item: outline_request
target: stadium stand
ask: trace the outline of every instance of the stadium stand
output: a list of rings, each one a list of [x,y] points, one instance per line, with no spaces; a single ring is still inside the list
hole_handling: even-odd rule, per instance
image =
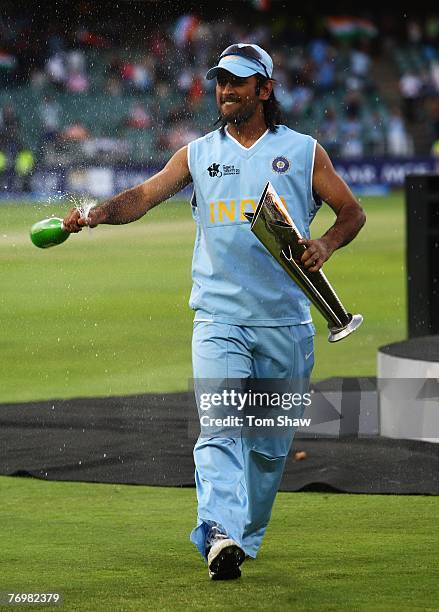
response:
[[[211,85],[204,81],[204,74],[221,48],[238,39],[258,42],[272,53],[275,59],[278,94],[288,126],[316,136],[333,156],[347,158],[387,155],[403,156],[428,153],[438,138],[439,60],[437,46],[439,26],[431,17],[421,23],[409,24],[402,40],[386,33],[385,44],[377,45],[381,33],[371,21],[349,18],[325,18],[319,33],[302,33],[293,25],[278,23],[278,36],[272,40],[269,28],[261,25],[248,32],[238,22],[210,21],[189,14],[177,17],[139,42],[116,40],[111,31],[87,29],[87,23],[80,24],[73,36],[68,36],[54,24],[47,25],[47,42],[36,61],[29,62],[29,52],[16,42],[22,40],[23,20],[9,20],[0,48],[0,138],[1,150],[10,159],[22,147],[31,148],[41,165],[68,164],[82,159],[128,163],[163,163],[175,149],[212,128],[217,114]],[[15,132],[12,136],[8,118],[11,107],[16,118]]]

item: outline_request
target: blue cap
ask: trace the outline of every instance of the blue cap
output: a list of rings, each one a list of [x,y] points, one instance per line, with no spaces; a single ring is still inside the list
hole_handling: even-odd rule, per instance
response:
[[[216,77],[219,69],[223,69],[239,77],[248,77],[257,73],[267,78],[271,78],[273,71],[273,62],[269,54],[256,44],[239,43],[230,46],[224,50],[220,57],[218,64],[207,72],[206,79],[210,80]]]

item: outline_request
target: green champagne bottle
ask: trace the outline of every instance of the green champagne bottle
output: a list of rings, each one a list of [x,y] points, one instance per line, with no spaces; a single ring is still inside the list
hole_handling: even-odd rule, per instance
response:
[[[30,231],[30,237],[33,244],[40,248],[47,248],[63,243],[70,235],[70,233],[64,229],[62,218],[51,217],[40,221],[33,225]]]

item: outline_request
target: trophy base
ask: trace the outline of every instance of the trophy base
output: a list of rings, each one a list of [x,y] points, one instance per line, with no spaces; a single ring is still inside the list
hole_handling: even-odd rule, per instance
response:
[[[351,315],[351,319],[347,325],[341,328],[330,328],[330,332],[328,337],[328,341],[332,343],[339,341],[346,337],[356,330],[363,322],[363,317],[360,313],[355,315]]]

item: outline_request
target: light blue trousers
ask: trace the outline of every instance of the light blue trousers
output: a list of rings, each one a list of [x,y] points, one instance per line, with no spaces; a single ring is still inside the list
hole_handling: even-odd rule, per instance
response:
[[[292,426],[286,434],[256,437],[243,434],[244,428],[229,435],[200,436],[194,448],[195,476],[198,504],[197,524],[191,535],[191,540],[206,559],[205,542],[210,520],[220,524],[226,531],[243,549],[248,556],[255,557],[260,546],[269,520],[295,430]],[[303,394],[308,391],[309,380],[314,361],[313,350],[314,325],[310,324],[279,327],[247,327],[202,321],[194,323],[194,328],[192,349],[195,390],[199,415],[205,414],[200,408],[200,387],[205,387],[206,381],[213,381],[211,386],[221,393],[221,381],[253,379],[282,379],[282,385],[291,381],[291,391]],[[299,406],[293,416],[301,417],[304,409]]]

